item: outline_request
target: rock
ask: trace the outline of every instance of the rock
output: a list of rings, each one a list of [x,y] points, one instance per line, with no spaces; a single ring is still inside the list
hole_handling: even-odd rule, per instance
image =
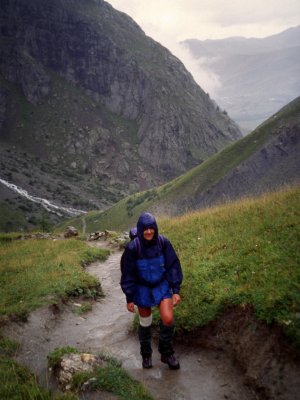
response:
[[[102,238],[105,238],[105,232],[101,232],[97,231],[95,232],[90,234],[89,238],[88,239],[89,241],[98,240]]]
[[[122,236],[116,238],[115,237],[114,242],[120,245],[125,244],[123,243],[127,240]]]
[[[90,378],[89,380],[84,383],[82,387],[82,391],[85,391],[90,390],[91,385],[96,381],[96,378]]]
[[[117,232],[108,230],[105,230],[105,237],[107,238],[111,238],[117,236]]]
[[[3,125],[4,124],[7,107],[7,102],[8,94],[6,90],[4,89],[0,89],[0,132]]]
[[[67,238],[69,238],[78,236],[78,231],[75,227],[69,226],[68,226],[65,231],[64,233],[64,237]]]
[[[114,231],[105,230],[104,232],[98,231],[91,233],[88,239],[88,241],[106,240],[108,241],[109,245],[117,247],[119,247],[119,249],[123,250],[126,245],[129,241],[129,234],[128,232],[124,232],[120,235],[118,235],[118,233]]]
[[[97,367],[105,365],[105,361],[102,360],[98,357],[90,353],[82,353],[80,354],[75,353],[71,354],[67,354],[63,356],[61,361],[56,371],[57,376],[59,385],[62,390],[68,390],[71,386],[72,378],[75,373],[84,371],[91,372]]]

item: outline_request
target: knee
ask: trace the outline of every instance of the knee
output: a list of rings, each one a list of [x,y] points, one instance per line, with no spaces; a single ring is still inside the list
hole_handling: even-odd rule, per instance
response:
[[[147,317],[151,316],[152,313],[151,308],[143,308],[139,307],[138,310],[139,316],[142,317]]]
[[[166,326],[172,326],[174,323],[173,315],[163,315],[165,316],[161,316],[162,323]]]

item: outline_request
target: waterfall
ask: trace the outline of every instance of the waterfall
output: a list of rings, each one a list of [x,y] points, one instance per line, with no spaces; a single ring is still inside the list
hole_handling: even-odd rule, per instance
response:
[[[9,182],[5,180],[0,178],[0,183],[1,183],[7,187],[15,192],[31,201],[42,205],[47,211],[55,213],[60,216],[62,216],[62,213],[67,214],[71,216],[78,216],[86,213],[86,211],[76,209],[72,208],[59,206],[53,203],[46,199],[38,197],[31,195],[25,190],[21,188],[14,184],[10,183]]]

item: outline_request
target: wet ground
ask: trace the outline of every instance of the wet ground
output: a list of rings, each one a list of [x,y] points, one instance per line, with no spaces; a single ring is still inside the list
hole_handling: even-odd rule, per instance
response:
[[[71,305],[66,306],[62,311],[47,307],[38,310],[31,314],[27,323],[15,323],[7,327],[5,333],[10,337],[19,341],[23,347],[17,360],[26,365],[38,376],[41,383],[51,387],[51,377],[47,367],[47,356],[55,347],[73,346],[83,351],[102,352],[120,359],[124,368],[134,377],[147,386],[156,400],[251,400],[255,398],[253,394],[243,383],[243,376],[239,371],[222,352],[218,352],[176,344],[176,354],[180,361],[181,369],[177,371],[172,371],[160,361],[156,343],[153,344],[153,368],[149,370],[142,370],[137,337],[131,330],[133,315],[126,310],[125,298],[119,286],[120,272],[119,264],[121,252],[114,252],[105,263],[96,262],[87,268],[88,272],[98,277],[101,283],[105,296],[94,304],[92,310],[83,316],[79,316],[71,310]]]

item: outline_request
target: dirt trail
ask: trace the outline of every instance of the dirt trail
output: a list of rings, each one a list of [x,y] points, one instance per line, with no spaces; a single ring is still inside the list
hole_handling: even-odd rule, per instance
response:
[[[95,352],[105,352],[121,360],[125,369],[134,377],[139,380],[149,388],[155,399],[164,400],[222,400],[226,399],[235,400],[251,400],[256,397],[243,384],[243,378],[241,374],[222,353],[183,346],[176,344],[176,352],[181,364],[181,369],[177,371],[170,371],[166,365],[161,363],[157,349],[157,343],[153,343],[153,369],[144,371],[141,367],[141,360],[138,341],[136,335],[130,332],[133,315],[127,312],[125,305],[125,298],[119,286],[120,272],[119,264],[121,252],[114,252],[105,263],[96,262],[87,268],[88,272],[98,277],[101,283],[105,297],[94,304],[93,309],[82,317],[72,313],[70,305],[63,310],[57,311],[48,307],[37,310],[31,314],[27,323],[14,323],[5,328],[6,335],[19,341],[23,345],[17,361],[28,366],[39,378],[42,384],[51,386],[51,379],[47,370],[47,354],[56,347],[73,346],[81,350]]]

